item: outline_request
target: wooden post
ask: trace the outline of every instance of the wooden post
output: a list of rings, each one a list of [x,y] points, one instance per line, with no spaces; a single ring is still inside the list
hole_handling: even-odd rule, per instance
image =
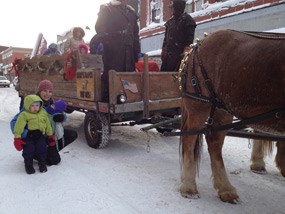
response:
[[[148,56],[146,53],[143,58],[144,62],[143,82],[143,99],[144,107],[143,114],[144,118],[149,118],[149,89],[149,71],[148,60]]]
[[[117,73],[115,70],[109,70],[109,80],[108,78],[109,84],[108,83],[109,91],[109,103],[112,104],[116,104],[116,97],[114,93],[115,92],[114,85],[114,80],[116,76],[116,72]]]

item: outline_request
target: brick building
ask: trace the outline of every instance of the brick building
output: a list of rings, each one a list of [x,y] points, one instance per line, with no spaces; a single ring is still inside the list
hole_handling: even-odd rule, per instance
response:
[[[0,57],[2,61],[3,64],[1,69],[2,75],[5,75],[11,82],[15,75],[14,72],[15,72],[12,67],[12,64],[15,58],[23,58],[30,57],[31,53],[32,53],[32,49],[26,48],[12,47],[10,47],[0,52]]]
[[[202,38],[205,31],[209,33],[223,29],[229,29],[253,31],[267,31],[279,28],[285,28],[285,4],[284,0],[206,0],[188,0],[186,6],[186,10],[196,21],[197,25],[195,37]],[[168,6],[170,4],[170,0],[140,0],[140,32],[142,52],[146,52],[156,50],[161,48],[164,35],[164,24],[171,16],[171,12]]]
[[[1,56],[1,52],[9,48],[6,46],[0,46],[0,75],[3,75],[2,66],[3,68],[3,61]]]

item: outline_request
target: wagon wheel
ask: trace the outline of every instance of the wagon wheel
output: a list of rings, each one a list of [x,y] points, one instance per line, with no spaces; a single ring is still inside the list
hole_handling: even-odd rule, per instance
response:
[[[85,135],[87,142],[89,146],[96,149],[100,148],[104,148],[108,144],[109,138],[109,131],[108,120],[106,116],[106,115],[100,113],[98,114],[92,112],[88,112],[85,116],[84,125]]]

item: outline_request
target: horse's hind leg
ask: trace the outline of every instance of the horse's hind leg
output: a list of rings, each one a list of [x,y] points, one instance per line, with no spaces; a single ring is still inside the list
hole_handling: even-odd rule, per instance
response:
[[[228,178],[225,168],[222,155],[222,149],[226,133],[226,131],[221,131],[219,132],[214,132],[209,135],[206,136],[207,143],[211,161],[212,174],[213,178],[213,184],[214,188],[218,191],[218,195],[223,202],[235,203],[234,204],[238,203],[239,196],[238,195],[235,188],[232,186]],[[215,120],[215,126],[231,122],[232,118],[232,117],[225,115],[220,114],[218,118],[217,116]],[[225,119],[219,121],[219,117],[221,117]]]
[[[252,170],[252,172],[260,174],[266,174],[267,172],[265,166],[264,158],[264,154],[263,141],[261,140],[253,140],[252,143],[251,161],[250,169]]]
[[[277,147],[277,153],[275,159],[276,165],[283,177],[284,176],[285,178],[285,141],[280,142],[279,140],[276,145]]]

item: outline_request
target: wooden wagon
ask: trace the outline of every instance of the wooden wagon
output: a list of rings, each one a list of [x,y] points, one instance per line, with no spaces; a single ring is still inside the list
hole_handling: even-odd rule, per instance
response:
[[[88,145],[94,148],[104,148],[108,143],[112,124],[116,122],[132,121],[132,124],[139,124],[148,123],[153,124],[159,122],[167,117],[173,117],[180,114],[180,104],[181,100],[179,88],[179,82],[177,76],[178,72],[148,72],[147,56],[144,57],[145,67],[144,72],[123,72],[110,70],[109,75],[109,102],[102,102],[102,88],[101,77],[103,70],[103,65],[101,56],[88,54],[86,55],[81,55],[76,51],[58,56],[49,56],[35,57],[31,59],[16,60],[16,69],[19,75],[19,96],[25,96],[36,92],[38,83],[42,80],[47,79],[52,81],[54,85],[53,96],[55,100],[64,100],[68,105],[68,109],[69,113],[75,110],[86,113],[84,123],[85,134]],[[74,79],[66,78],[70,69],[67,69],[67,62],[76,69]]]

